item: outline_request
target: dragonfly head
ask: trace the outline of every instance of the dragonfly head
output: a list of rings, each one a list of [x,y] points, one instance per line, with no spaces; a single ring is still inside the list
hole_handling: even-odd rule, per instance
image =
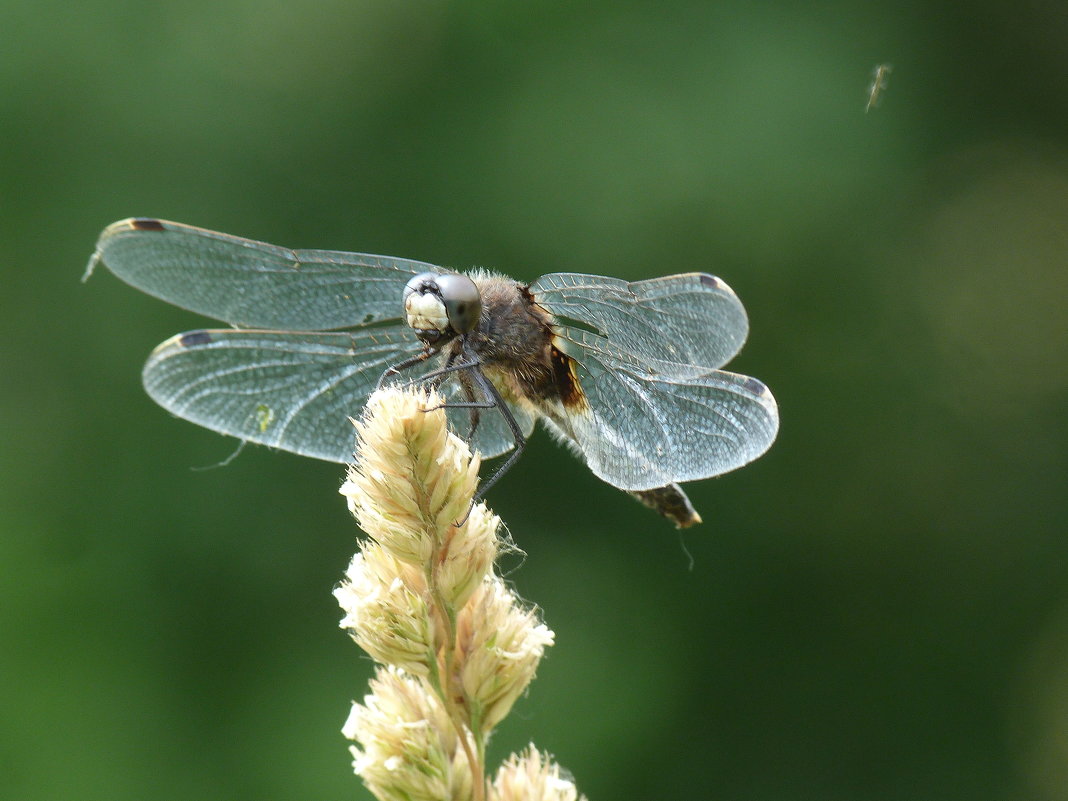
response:
[[[403,299],[407,323],[427,345],[439,347],[457,336],[471,332],[478,324],[482,304],[478,288],[470,278],[464,275],[453,273],[444,274],[422,273],[409,280],[403,292]]]

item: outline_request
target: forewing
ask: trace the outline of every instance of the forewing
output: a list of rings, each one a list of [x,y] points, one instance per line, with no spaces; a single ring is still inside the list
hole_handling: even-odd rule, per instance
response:
[[[627,362],[656,371],[662,377],[700,375],[729,361],[740,349],[748,334],[748,320],[742,304],[727,284],[714,276],[702,273],[688,273],[632,282],[606,277],[569,273],[543,275],[529,287],[535,301],[556,318],[555,329],[562,349],[574,356],[580,351],[598,352],[615,361]]]
[[[401,317],[403,286],[414,274],[442,269],[422,262],[366,254],[316,250],[295,250],[173,222],[150,219],[127,219],[108,226],[101,235],[88,271],[100,262],[129,284],[180,307],[245,328],[279,329],[300,331],[337,329]]]
[[[406,327],[397,326],[358,332],[306,333],[227,329],[188,332],[168,339],[154,350],[142,371],[147,394],[175,415],[219,432],[302,455],[338,462],[351,462],[355,433],[349,417],[359,417],[369,394],[385,369],[419,352],[421,345]]]
[[[778,409],[770,390],[757,379],[716,369],[683,379],[664,378],[620,363],[609,367],[591,358],[575,368],[589,407],[575,410],[567,417],[575,438],[594,473],[609,483],[626,490],[647,490],[672,483],[703,479],[733,470],[759,457],[772,444],[778,429]]]

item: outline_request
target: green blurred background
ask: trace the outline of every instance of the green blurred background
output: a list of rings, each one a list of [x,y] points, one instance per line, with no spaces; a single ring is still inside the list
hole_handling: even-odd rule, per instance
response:
[[[538,433],[525,457],[489,497],[528,556],[510,578],[558,634],[536,682],[492,742],[492,762],[532,741],[556,754],[591,799],[1068,799],[1068,76],[1068,13],[1062,3],[792,3],[196,2],[157,4],[93,0],[0,4],[0,761],[0,799],[366,799],[338,730],[372,667],[341,631],[331,590],[355,548],[357,532],[338,493],[340,467],[251,447],[225,469],[193,471],[227,457],[234,442],[168,416],[143,394],[139,367],[155,343],[205,321],[134,291],[104,271],[78,283],[100,228],[126,215],[154,215],[287,245],[388,253],[463,268],[488,265],[528,281],[547,271],[580,271],[632,278],[703,269],[726,278],[750,310],[751,339],[732,367],[767,381],[781,405],[781,435],[767,456],[739,472],[689,486],[706,524],[681,536]],[[872,68],[894,65],[880,107],[864,112]]]

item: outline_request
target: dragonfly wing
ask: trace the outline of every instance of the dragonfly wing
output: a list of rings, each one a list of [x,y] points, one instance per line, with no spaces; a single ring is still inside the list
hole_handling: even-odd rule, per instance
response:
[[[312,333],[225,329],[195,331],[173,337],[155,348],[143,369],[143,380],[149,395],[173,414],[221,433],[303,455],[338,462],[351,462],[355,433],[349,417],[359,417],[367,398],[385,369],[419,352],[422,346],[407,327],[396,326],[356,332]]]
[[[172,337],[154,350],[144,368],[143,381],[150,396],[173,414],[221,433],[303,455],[338,462],[351,462],[355,434],[349,417],[359,418],[367,398],[386,369],[421,352],[422,345],[406,325],[352,332],[288,332],[230,329],[195,331]],[[498,409],[480,409],[480,421],[471,444],[487,459],[513,449],[515,440]],[[405,371],[400,380],[418,385],[423,375],[440,367],[439,358],[431,358]],[[470,413],[465,407],[446,411],[455,432],[466,438],[470,428]],[[445,381],[440,390],[447,401],[465,401],[456,381]],[[509,406],[527,436],[535,424],[532,416],[518,407]]]
[[[173,222],[151,219],[127,219],[108,226],[99,238],[89,271],[100,262],[129,284],[173,304],[240,327],[302,331],[335,329],[401,318],[403,286],[414,275],[421,272],[442,272],[441,268],[417,261],[365,254],[318,250],[295,250]]]
[[[576,363],[576,374],[587,404],[585,408],[574,408],[557,424],[577,442],[593,472],[608,483],[625,490],[649,490],[670,484],[707,478],[741,467],[767,451],[778,430],[778,410],[771,392],[760,380],[717,369],[682,378],[658,375],[624,363],[610,363],[590,357]]]
[[[606,277],[569,273],[543,275],[531,285],[530,290],[536,302],[554,316],[561,349],[573,356],[576,350],[603,350],[615,360],[633,363],[638,366],[654,366],[662,376],[699,376],[723,365],[739,351],[748,334],[748,320],[741,302],[727,284],[720,279],[704,273],[688,273],[632,282]]]

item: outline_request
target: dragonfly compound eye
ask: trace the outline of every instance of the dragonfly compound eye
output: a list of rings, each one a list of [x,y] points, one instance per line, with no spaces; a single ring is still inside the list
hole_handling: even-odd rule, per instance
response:
[[[445,274],[437,277],[437,285],[452,329],[458,334],[470,333],[477,326],[481,312],[481,299],[477,286],[469,277],[459,274]]]

